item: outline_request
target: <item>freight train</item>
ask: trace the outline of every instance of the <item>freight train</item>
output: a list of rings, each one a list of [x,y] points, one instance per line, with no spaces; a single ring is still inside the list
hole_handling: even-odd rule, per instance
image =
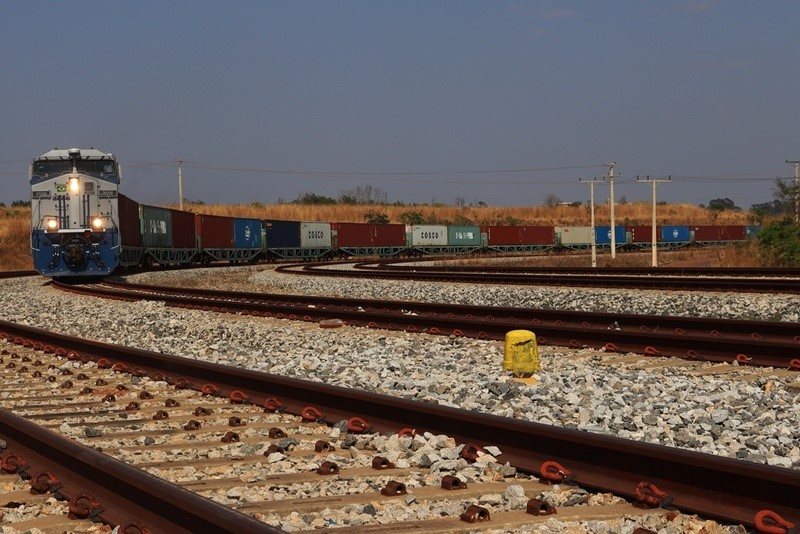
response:
[[[513,226],[368,224],[340,222],[309,222],[226,217],[193,213],[139,203],[119,193],[120,167],[113,155],[93,149],[52,150],[34,159],[30,171],[31,197],[31,251],[35,269],[43,275],[61,278],[76,277],[102,277],[124,267],[206,264],[220,261],[239,263],[279,260],[318,260],[352,257],[388,257],[465,254],[486,252],[507,253],[528,253],[552,250],[585,250],[591,248],[593,236],[598,250],[611,248],[611,226]],[[759,230],[757,226],[663,226],[655,228],[658,248],[676,248],[693,245],[718,245],[745,241]],[[652,226],[615,226],[614,242],[618,248],[650,248],[652,239]]]

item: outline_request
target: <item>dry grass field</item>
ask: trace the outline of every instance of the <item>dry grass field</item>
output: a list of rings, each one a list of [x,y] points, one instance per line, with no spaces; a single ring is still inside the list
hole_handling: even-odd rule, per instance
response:
[[[528,207],[484,207],[365,205],[305,205],[291,204],[269,205],[222,205],[184,204],[184,210],[207,214],[264,219],[315,221],[362,222],[371,214],[378,213],[385,214],[391,223],[401,222],[403,213],[415,212],[431,223],[450,224],[503,225],[507,224],[536,225],[590,225],[590,216],[588,206]],[[0,271],[32,269],[29,251],[30,208],[0,208]],[[657,207],[657,223],[669,225],[708,224],[730,225],[751,224],[748,212],[723,211],[717,213],[697,206],[685,204],[668,204]],[[616,225],[650,225],[652,205],[643,202],[634,202],[615,206]],[[742,246],[716,251],[714,265],[752,265],[757,255]],[[596,206],[595,221],[597,225],[608,225],[610,220],[609,206]],[[634,261],[636,265],[649,265],[649,257],[639,260],[630,255],[619,254],[615,263]],[[567,260],[560,257],[559,262],[574,261],[586,264],[586,259]],[[603,266],[608,260],[601,257],[599,264]],[[690,256],[700,252],[684,252]]]
[[[263,219],[315,221],[364,222],[369,213],[384,213],[391,223],[399,223],[403,213],[416,212],[433,224],[459,223],[456,221],[470,221],[463,224],[494,225],[514,224],[523,225],[590,225],[590,214],[588,206],[560,206],[551,208],[542,206],[522,207],[484,207],[368,205],[303,205],[291,204],[269,205],[185,205],[184,210],[208,214]],[[713,224],[726,225],[748,224],[749,211],[731,211],[715,212],[689,204],[668,204],[657,207],[657,224],[675,225],[692,224]],[[615,205],[615,219],[617,225],[649,225],[652,220],[652,205],[642,202]],[[597,225],[609,225],[610,211],[606,204],[595,208],[595,220]]]
[[[33,268],[29,250],[30,246],[29,236],[30,230],[30,208],[0,208],[0,271],[28,270]]]

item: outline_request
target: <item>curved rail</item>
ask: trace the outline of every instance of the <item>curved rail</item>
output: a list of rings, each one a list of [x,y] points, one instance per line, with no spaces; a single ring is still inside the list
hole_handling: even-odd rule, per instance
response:
[[[468,265],[449,265],[440,258],[418,259],[397,259],[359,262],[353,267],[357,269],[376,269],[445,272],[487,272],[521,274],[530,273],[534,274],[553,273],[557,274],[638,275],[696,276],[715,277],[770,277],[785,278],[789,277],[800,278],[800,268],[736,267],[673,267],[669,266],[655,267],[566,267],[533,265],[527,266],[510,266],[499,264],[487,264],[482,266]],[[438,265],[419,265],[423,262],[431,263],[442,262]]]
[[[606,274],[600,269],[592,274],[581,273],[567,274],[550,271],[518,273],[512,272],[464,272],[449,270],[421,268],[417,270],[412,267],[400,269],[394,268],[369,268],[373,263],[357,263],[354,269],[331,269],[342,262],[285,265],[275,269],[279,272],[318,276],[330,276],[403,280],[518,285],[620,288],[629,289],[674,290],[728,292],[786,293],[800,294],[800,278],[758,278],[706,276],[688,276],[652,274],[621,275],[615,274]]]
[[[527,329],[535,331],[539,344],[577,348],[588,347],[614,352],[630,352],[655,356],[671,356],[690,359],[795,369],[800,369],[800,339],[796,323],[748,321],[572,312],[555,312],[512,308],[468,307],[440,304],[276,295],[173,288],[114,283],[112,289],[96,286],[76,286],[54,283],[54,286],[68,291],[109,298],[163,301],[170,305],[212,311],[238,313],[310,321],[337,319],[349,325],[445,335],[461,335],[489,339],[503,339],[510,330]]]

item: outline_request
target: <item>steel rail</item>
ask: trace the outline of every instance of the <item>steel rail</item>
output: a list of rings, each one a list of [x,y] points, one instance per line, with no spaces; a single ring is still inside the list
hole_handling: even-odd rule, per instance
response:
[[[176,533],[219,532],[241,533],[245,532],[278,533],[282,531],[147,473],[18,416],[5,409],[0,409],[0,436],[7,444],[1,456],[3,465],[13,466],[15,472],[24,478],[46,479],[56,497],[70,500],[70,511],[78,510],[88,518],[114,526],[121,526],[121,532],[165,532]]]
[[[6,279],[26,277],[33,276],[37,276],[39,273],[34,270],[19,270],[17,271],[0,271],[0,279]]]
[[[332,264],[294,264],[275,268],[279,272],[315,276],[336,276],[424,281],[517,285],[622,288],[627,289],[673,290],[727,292],[787,293],[794,294],[800,293],[800,279],[687,277],[683,276],[637,276],[565,274],[552,273],[532,274],[434,272],[407,270],[345,270],[331,269]]]
[[[510,266],[499,264],[487,264],[482,266],[470,265],[418,265],[423,262],[432,263],[447,260],[440,258],[396,259],[358,262],[352,266],[356,269],[379,269],[448,272],[487,272],[521,274],[527,273],[536,274],[553,273],[557,274],[636,275],[652,276],[657,275],[680,276],[733,277],[773,277],[782,278],[789,277],[800,278],[800,268],[740,267],[673,267],[669,266],[651,267],[567,267],[534,265],[526,266]],[[449,258],[453,260],[463,260],[463,258]]]
[[[318,296],[247,292],[175,287],[141,284],[109,279],[104,281],[102,285],[124,290],[222,300],[258,303],[287,304],[299,307],[360,308],[369,313],[388,312],[411,313],[428,316],[453,316],[501,321],[534,328],[551,322],[554,326],[567,326],[644,332],[671,331],[679,335],[694,333],[720,337],[748,338],[775,341],[800,342],[800,327],[795,323],[780,321],[743,320],[659,315],[645,315],[497,306],[458,305],[429,302]]]
[[[360,326],[444,335],[464,335],[477,338],[502,340],[510,330],[529,329],[534,330],[539,344],[578,348],[587,347],[614,352],[629,352],[655,356],[669,356],[689,359],[795,369],[800,369],[800,344],[797,339],[767,340],[760,336],[736,336],[720,337],[714,333],[695,334],[653,329],[647,331],[589,327],[582,325],[536,323],[517,320],[488,320],[472,317],[446,315],[446,311],[458,309],[443,307],[442,315],[424,316],[381,311],[379,305],[370,310],[310,307],[306,303],[298,306],[250,301],[233,298],[201,298],[181,295],[168,295],[169,291],[146,295],[142,293],[88,286],[65,286],[55,283],[58,288],[91,295],[134,300],[142,299],[164,301],[170,305],[222,312],[233,312],[257,315],[267,315],[310,322],[328,319],[338,319],[351,326]],[[786,323],[786,328],[793,328],[791,323]]]
[[[571,472],[570,480],[588,489],[611,492],[632,499],[640,482],[651,483],[669,494],[669,504],[680,510],[730,522],[752,525],[757,511],[769,509],[791,520],[800,518],[800,471],[768,466],[688,451],[522,421],[284,377],[157,353],[74,338],[0,320],[0,335],[22,345],[46,344],[44,349],[72,351],[72,357],[97,361],[101,364],[167,381],[179,387],[190,387],[211,394],[243,398],[250,402],[294,414],[307,414],[310,402],[317,411],[316,420],[331,423],[355,417],[362,417],[367,431],[397,431],[404,427],[450,435],[460,442],[478,447],[494,445],[502,451],[499,461],[509,461],[523,471],[538,473],[548,461],[555,461]]]

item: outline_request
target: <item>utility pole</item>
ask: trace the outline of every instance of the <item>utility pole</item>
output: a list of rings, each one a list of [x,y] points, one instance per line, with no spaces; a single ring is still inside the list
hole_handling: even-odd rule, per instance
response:
[[[610,237],[611,241],[611,258],[615,260],[616,254],[615,227],[615,211],[614,188],[614,174],[615,162],[611,162],[605,165],[609,167],[608,175],[606,176],[609,180],[610,188],[610,223],[611,233]]]
[[[794,177],[795,199],[795,222],[800,222],[800,192],[799,188],[800,178],[800,161],[792,160],[786,160],[786,163],[794,166]]]
[[[596,179],[588,180],[579,179],[579,182],[586,183],[590,186],[590,209],[591,231],[591,266],[595,269],[597,265],[596,256],[596,242],[595,219],[595,208],[594,185],[598,180]]]
[[[178,166],[178,185],[179,205],[179,209],[183,211],[183,203],[182,180],[182,166],[183,160],[177,160]]]
[[[656,187],[658,182],[667,182],[671,181],[671,175],[666,178],[656,179],[658,178],[651,178],[649,175],[644,178],[637,177],[637,182],[641,183],[652,182],[652,221],[651,244],[652,242],[651,251],[652,251],[651,258],[651,267],[657,267],[657,233],[656,210],[657,203],[656,198]]]

